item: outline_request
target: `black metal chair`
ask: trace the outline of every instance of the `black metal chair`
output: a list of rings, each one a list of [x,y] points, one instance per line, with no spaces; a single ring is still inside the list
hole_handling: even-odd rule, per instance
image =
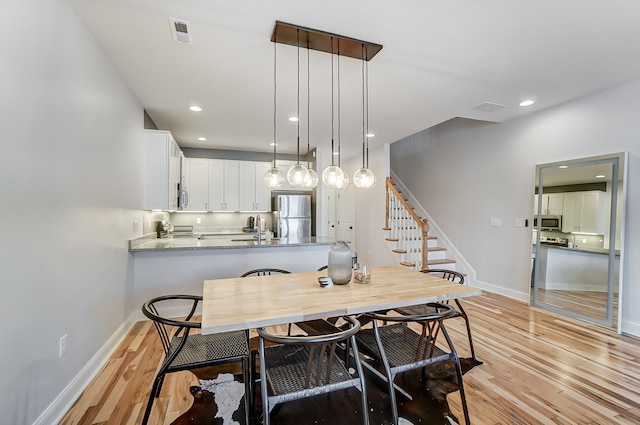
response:
[[[466,327],[472,359],[476,365],[484,363],[476,357],[473,342],[469,319],[459,300],[458,299],[454,299],[457,309],[455,313],[452,317],[463,317],[466,323]],[[423,273],[438,275],[444,279],[457,283],[464,284],[465,280],[463,275],[456,271],[441,269],[430,269],[428,270],[422,270]],[[435,313],[435,309],[425,304],[393,309],[402,315],[427,315]]]
[[[244,273],[239,277],[262,276],[278,274],[289,274],[292,272],[277,268],[257,268],[259,269],[254,269]]]
[[[263,412],[263,424],[269,425],[271,411],[278,405],[285,402],[300,399],[351,387],[356,387],[361,393],[361,408],[364,425],[369,423],[366,393],[364,377],[354,336],[360,329],[360,323],[352,317],[344,317],[349,325],[347,329],[343,330],[334,327],[330,333],[311,336],[288,336],[271,334],[262,328],[257,329],[259,335],[260,371]],[[336,348],[343,342],[348,343],[353,353],[353,360],[356,366],[357,376],[352,376],[345,365],[336,354]],[[265,347],[267,341],[278,345]]]
[[[195,295],[167,295],[154,298],[144,303],[141,309],[145,316],[153,321],[165,351],[165,358],[154,380],[142,423],[146,425],[149,419],[154,399],[158,397],[166,374],[174,372],[233,362],[242,362],[243,379],[245,387],[245,417],[248,425],[251,411],[251,380],[249,364],[249,344],[248,331],[241,331],[225,332],[207,335],[197,334],[190,334],[191,329],[201,329],[201,323],[192,318],[203,297]],[[189,312],[184,319],[170,318],[163,315],[160,310],[184,306],[184,301],[191,302]]]
[[[408,370],[422,368],[424,373],[424,367],[434,363],[449,360],[454,362],[466,425],[470,423],[468,413],[462,378],[462,371],[458,356],[450,338],[443,324],[443,319],[451,317],[456,313],[453,306],[446,304],[430,303],[427,305],[435,310],[435,314],[412,316],[383,314],[379,313],[368,313],[363,316],[372,319],[373,328],[362,329],[355,335],[360,351],[384,366],[392,408],[394,424],[399,425],[399,418],[394,386],[394,380],[397,374]],[[444,335],[449,351],[445,351],[436,345],[436,339],[440,332]],[[422,334],[418,333],[408,326],[411,322],[419,324],[422,328]]]

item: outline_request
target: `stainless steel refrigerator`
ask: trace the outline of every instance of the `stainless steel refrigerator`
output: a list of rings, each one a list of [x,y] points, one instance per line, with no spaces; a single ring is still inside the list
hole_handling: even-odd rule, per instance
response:
[[[311,237],[311,225],[312,221],[311,212],[311,196],[307,194],[278,194],[273,196],[272,201],[274,219],[276,236],[280,238],[287,238],[291,240]]]

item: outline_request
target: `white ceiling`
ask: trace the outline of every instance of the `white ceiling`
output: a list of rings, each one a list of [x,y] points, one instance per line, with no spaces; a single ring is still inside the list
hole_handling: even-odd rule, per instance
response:
[[[500,122],[640,77],[640,2],[636,0],[482,0],[407,0],[394,2],[386,0],[255,0],[233,1],[203,0],[68,0],[110,56],[129,87],[160,129],[171,130],[181,147],[193,147],[269,151],[273,135],[273,44],[269,40],[276,20],[384,45],[382,51],[369,62],[369,129],[376,134],[371,144],[390,143],[454,117],[461,117]],[[341,143],[344,156],[360,153],[362,139],[361,63],[355,59],[341,58]],[[331,72],[329,54],[312,51],[310,55],[311,146],[329,147],[331,138]],[[286,119],[296,113],[296,48],[278,43],[278,151],[296,152],[296,126]],[[306,50],[301,51],[301,151],[306,153]],[[193,45],[180,45],[172,40],[169,17],[189,21]],[[496,112],[477,111],[473,107],[484,102],[503,104],[508,107]],[[527,97],[538,101],[525,109],[517,104]],[[192,103],[202,106],[204,112],[194,113],[187,110]],[[205,143],[196,140],[200,135],[209,138]]]

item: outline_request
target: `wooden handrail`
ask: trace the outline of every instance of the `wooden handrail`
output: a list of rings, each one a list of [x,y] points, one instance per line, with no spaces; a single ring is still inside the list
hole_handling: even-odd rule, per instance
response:
[[[393,192],[398,199],[399,199],[403,206],[409,213],[418,226],[420,227],[422,236],[422,250],[421,254],[422,258],[422,265],[421,270],[425,270],[428,269],[427,262],[427,238],[429,227],[427,219],[423,219],[415,213],[414,209],[412,208],[396,188],[392,177],[386,177],[386,186],[387,190],[386,195],[386,207],[385,228],[389,228],[389,190]]]

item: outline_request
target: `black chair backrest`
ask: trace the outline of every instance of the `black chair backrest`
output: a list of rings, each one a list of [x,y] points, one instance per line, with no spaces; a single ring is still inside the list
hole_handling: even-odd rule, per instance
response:
[[[171,337],[177,335],[184,337],[188,336],[190,329],[197,329],[201,328],[201,323],[197,321],[191,321],[199,302],[202,301],[202,296],[196,295],[165,295],[151,299],[143,304],[142,311],[145,316],[153,321],[162,343],[166,355],[170,355]],[[177,300],[186,300],[191,301],[191,306],[189,312],[183,320],[179,320],[162,316],[159,311],[158,306],[164,303],[168,304]],[[169,327],[177,327],[176,333],[172,333]]]
[[[365,316],[376,320],[380,320],[384,322],[420,322],[439,321],[452,316],[456,313],[455,308],[449,304],[437,303],[428,303],[424,305],[435,308],[435,313],[423,315],[391,315],[380,313],[365,313]]]
[[[283,269],[273,268],[258,268],[260,269],[256,269],[248,271],[242,274],[240,277],[258,276],[262,276],[276,274],[290,274],[291,272]]]
[[[329,349],[327,363],[325,367],[326,375],[323,382],[328,382],[332,367],[332,363],[335,358],[335,352],[338,343],[354,336],[360,329],[360,322],[356,319],[345,315],[344,319],[349,323],[349,328],[342,330],[337,327],[335,332],[318,335],[306,336],[289,336],[272,334],[268,332],[263,328],[258,328],[257,331],[260,337],[267,341],[277,344],[299,346],[305,346],[309,348],[306,364],[305,386],[308,388],[313,381],[315,387],[321,384],[324,358],[328,347]],[[315,350],[319,347],[320,351],[316,354]]]
[[[317,271],[321,271],[326,270],[328,269],[328,265],[324,265],[317,269]]]
[[[443,269],[427,269],[420,272],[437,275],[442,278],[456,283],[464,284],[465,279],[463,275],[459,272],[451,270]]]

